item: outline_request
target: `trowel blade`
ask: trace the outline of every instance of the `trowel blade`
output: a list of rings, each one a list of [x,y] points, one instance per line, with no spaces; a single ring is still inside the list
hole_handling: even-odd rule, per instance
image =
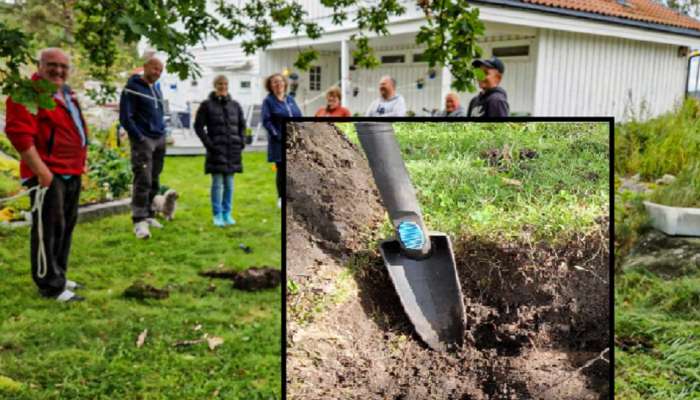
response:
[[[402,254],[400,244],[395,239],[381,242],[380,251],[390,276],[404,309],[421,339],[433,349],[439,351],[452,350],[462,345],[465,328],[465,312],[462,298],[462,294],[451,244],[449,237],[441,233],[431,232],[430,236],[432,247],[431,255],[427,258],[418,260],[412,259]]]

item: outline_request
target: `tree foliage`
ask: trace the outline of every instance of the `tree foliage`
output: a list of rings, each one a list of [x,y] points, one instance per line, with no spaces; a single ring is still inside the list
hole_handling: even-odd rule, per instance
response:
[[[306,10],[295,0],[247,0],[242,2],[193,0],[50,0],[49,3],[70,4],[75,13],[68,18],[59,19],[62,24],[73,23],[75,35],[65,38],[65,45],[77,44],[85,57],[90,76],[105,83],[102,92],[93,94],[103,101],[114,95],[113,78],[120,43],[130,45],[144,39],[158,50],[168,54],[167,69],[182,79],[201,77],[201,71],[189,49],[216,37],[231,40],[239,38],[246,55],[265,49],[273,44],[273,32],[277,29],[286,29],[294,35],[304,35],[311,39],[319,39],[324,33],[322,27],[310,19]],[[478,18],[478,9],[472,8],[466,0],[417,0],[416,6],[423,10],[426,20],[415,41],[426,46],[426,56],[431,67],[438,65],[448,67],[454,76],[453,88],[474,91],[474,80],[481,73],[470,66],[472,59],[481,55],[481,50],[475,42],[485,30]],[[407,12],[400,0],[320,0],[322,5],[332,10],[331,20],[334,25],[344,26],[351,22],[359,29],[350,39],[356,45],[353,54],[357,67],[372,68],[380,64],[370,45],[370,37],[389,35],[388,21]],[[311,46],[300,50],[295,66],[304,71],[318,59],[318,52]],[[15,46],[1,56],[8,66],[27,62],[29,57],[21,52],[22,46]],[[3,35],[11,35],[14,40],[24,43],[31,39],[32,33],[7,30],[7,26],[0,26]],[[21,80],[13,86],[3,85],[3,92],[15,96],[17,87],[23,84]]]
[[[700,0],[657,0],[668,7],[686,15],[697,18],[700,17]]]

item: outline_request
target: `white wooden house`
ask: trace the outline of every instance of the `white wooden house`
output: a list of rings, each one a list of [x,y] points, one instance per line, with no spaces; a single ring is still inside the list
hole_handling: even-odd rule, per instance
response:
[[[480,9],[480,17],[486,27],[486,34],[480,42],[487,58],[495,54],[504,61],[506,68],[502,84],[508,93],[512,112],[523,115],[546,116],[613,116],[620,121],[634,116],[650,117],[670,110],[685,97],[689,48],[700,48],[700,21],[678,14],[650,0],[478,0],[471,3]],[[354,113],[364,114],[371,101],[378,96],[377,83],[381,75],[391,75],[397,80],[400,93],[406,98],[408,109],[425,116],[424,109],[441,108],[444,95],[450,90],[451,76],[447,70],[438,69],[432,79],[427,64],[421,59],[422,49],[415,45],[415,35],[425,21],[414,0],[404,1],[408,13],[392,20],[389,26],[390,36],[372,38],[371,44],[383,64],[375,70],[352,69],[350,36],[358,31],[350,23],[338,28],[330,23],[331,11],[314,0],[300,0],[312,19],[325,28],[325,34],[318,41],[295,35],[285,29],[277,29],[272,47],[253,56],[245,56],[237,42],[213,42],[192,51],[206,74],[196,82],[182,82],[171,76],[163,76],[164,95],[176,106],[203,100],[210,90],[213,76],[222,72],[230,77],[232,95],[245,105],[260,103],[266,94],[263,84],[264,77],[274,72],[297,72],[300,76],[296,98],[305,115],[312,115],[324,103],[324,91],[335,83],[343,87],[343,103]],[[293,64],[298,50],[311,45],[320,51],[321,57],[309,72],[295,71]],[[460,93],[465,105],[474,94]],[[417,81],[422,78],[425,83],[418,89]]]

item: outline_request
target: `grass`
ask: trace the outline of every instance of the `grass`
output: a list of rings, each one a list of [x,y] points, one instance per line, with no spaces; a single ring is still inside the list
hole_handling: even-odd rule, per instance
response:
[[[464,233],[488,238],[555,241],[575,232],[580,233],[597,228],[596,218],[608,215],[609,200],[609,140],[608,125],[604,123],[514,123],[503,124],[483,123],[394,123],[396,136],[413,182],[428,225],[433,229],[456,235]],[[483,154],[490,149],[498,149],[508,155],[501,165],[491,165]],[[352,124],[339,124],[353,142],[358,143]],[[531,159],[520,156],[521,150],[535,150],[538,156]]]
[[[700,399],[700,273],[696,270],[672,279],[664,279],[642,267],[625,271],[617,270],[615,293],[616,371],[615,398],[627,400],[648,399]],[[696,162],[699,155],[700,111],[697,101],[689,100],[676,111],[645,122],[636,121],[616,127],[615,156],[616,187],[619,186],[620,177],[638,174],[645,180],[653,180],[665,174],[677,175],[676,181],[667,186],[655,186],[650,196],[628,192],[616,192],[615,223],[616,264],[620,262],[638,240],[640,234],[649,227],[647,215],[641,202],[646,199],[673,206],[699,206],[700,186],[697,181],[698,166]]]
[[[615,172],[620,175],[631,175],[639,173],[643,179],[658,178],[665,174],[677,175],[693,161],[700,158],[700,103],[693,99],[688,99],[681,107],[674,111],[648,121],[634,121],[616,126],[615,143]]]
[[[84,293],[88,300],[82,303],[66,305],[39,298],[29,273],[27,228],[0,231],[0,267],[3,271],[3,283],[0,287],[0,398],[25,399],[210,399],[281,399],[280,335],[281,331],[281,293],[279,289],[251,293],[234,290],[228,281],[210,281],[197,275],[198,271],[222,264],[239,270],[255,265],[280,266],[280,214],[277,208],[273,174],[262,153],[245,153],[245,173],[235,177],[234,216],[238,225],[223,229],[213,227],[208,197],[209,177],[203,175],[203,158],[167,158],[162,182],[181,191],[176,218],[147,242],[133,239],[129,215],[120,215],[78,225],[75,232],[68,276],[88,286]],[[120,294],[137,278],[159,287],[170,286],[171,294],[169,299],[140,301],[124,299]],[[204,333],[224,338],[224,344],[212,351],[204,344],[180,348],[172,347],[176,340],[201,338]],[[135,347],[136,337],[146,328],[148,335],[143,348]],[[247,255],[238,248],[239,242],[249,245],[254,251]]]
[[[700,313],[700,274],[695,274],[666,282],[655,275],[642,271],[624,273],[616,280],[616,343],[616,398],[625,399],[696,399],[700,390]],[[636,344],[623,350],[619,344]]]
[[[674,181],[668,185],[659,187],[651,194],[650,199],[654,202],[661,204],[670,205],[677,207],[700,207],[700,162],[694,161],[687,164],[680,172]]]

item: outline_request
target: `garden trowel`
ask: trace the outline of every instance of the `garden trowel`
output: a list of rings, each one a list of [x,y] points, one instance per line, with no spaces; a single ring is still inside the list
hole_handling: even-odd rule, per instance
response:
[[[462,345],[465,328],[465,312],[451,242],[447,235],[437,232],[427,232],[418,202],[390,123],[363,122],[355,124],[360,142],[365,152],[383,203],[387,210],[396,235],[394,239],[383,241],[379,248],[390,276],[404,309],[420,337],[434,350],[450,350]]]

